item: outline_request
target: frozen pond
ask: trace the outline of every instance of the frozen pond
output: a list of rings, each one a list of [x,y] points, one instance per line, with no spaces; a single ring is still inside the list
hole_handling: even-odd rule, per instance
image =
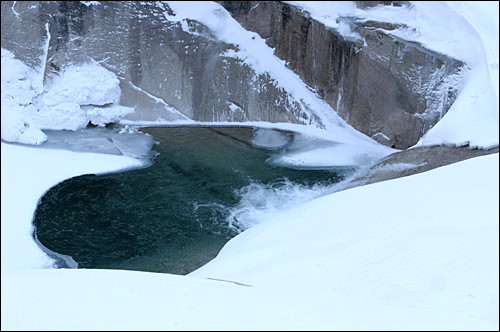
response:
[[[39,242],[49,250],[59,254],[71,256],[80,268],[122,269],[187,274],[213,259],[227,241],[243,230],[285,209],[318,196],[355,169],[349,167],[322,169],[296,169],[272,165],[271,159],[294,147],[295,133],[288,131],[250,127],[180,126],[176,127],[150,127],[139,130],[152,136],[157,143],[151,146],[156,155],[151,166],[127,171],[97,175],[84,175],[67,180],[53,187],[41,199],[34,216],[35,235]],[[119,147],[116,151],[109,145],[103,153],[118,153],[125,151],[145,156],[154,155],[142,148],[128,149],[131,143],[125,137],[108,130],[104,139]],[[74,140],[57,138],[45,147],[67,144],[86,150]],[[94,137],[85,144],[94,142],[100,147],[99,138]],[[59,267],[66,267],[65,263],[60,260]]]

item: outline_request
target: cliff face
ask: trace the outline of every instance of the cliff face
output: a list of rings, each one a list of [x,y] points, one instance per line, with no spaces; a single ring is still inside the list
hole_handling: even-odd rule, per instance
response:
[[[340,116],[356,129],[384,144],[400,149],[404,149],[412,145],[448,111],[458,94],[458,87],[465,65],[461,62],[425,49],[419,45],[394,38],[383,31],[397,28],[388,23],[370,21],[361,23],[352,18],[346,17],[341,19],[363,38],[366,44],[361,40],[347,40],[337,32],[312,19],[309,14],[285,3],[270,1],[221,1],[220,3],[247,29],[258,33],[267,40],[268,45],[276,49],[276,55],[288,62],[288,67],[294,71],[326,101],[337,111]],[[358,1],[357,6],[362,7],[376,5],[377,3]]]
[[[258,121],[323,124],[313,111],[278,86],[268,75],[258,74],[241,60],[223,55],[236,46],[216,40],[208,28],[196,21],[177,22],[167,20],[163,13],[172,11],[166,4],[159,2],[104,2],[97,4],[69,1],[44,1],[22,2],[2,1],[2,46],[32,67],[44,67],[46,82],[66,65],[96,61],[119,77],[122,92],[120,102],[124,106],[135,107],[136,111],[125,118],[133,120],[156,120],[160,118],[170,121],[188,118],[199,121]],[[353,18],[342,18],[366,41],[345,39],[335,31],[312,19],[308,13],[281,2],[232,1],[220,3],[247,29],[257,32],[275,51],[276,56],[286,61],[291,69],[353,127],[384,144],[403,150],[416,143],[421,136],[446,113],[456,97],[463,63],[429,51],[417,45],[393,38],[383,31],[393,28],[382,22],[358,22]]]
[[[119,77],[122,92],[120,102],[124,106],[135,107],[135,112],[125,117],[131,120],[156,120],[160,118],[169,121],[189,118],[198,121],[259,121],[321,124],[319,120],[302,104],[282,89],[267,75],[259,75],[241,60],[223,56],[224,52],[236,47],[217,40],[206,27],[195,21],[187,21],[187,26],[167,20],[163,13],[172,11],[167,5],[159,2],[103,2],[99,4],[86,4],[76,1],[49,1],[15,2],[2,2],[2,47],[12,51],[18,58],[34,68],[45,66],[45,82],[67,65],[95,61]],[[48,50],[44,45],[48,39]]]
[[[351,17],[340,18],[363,38],[347,40],[336,31],[312,19],[308,13],[288,4],[272,1],[221,1],[220,3],[247,29],[258,33],[261,37],[266,39],[269,46],[275,48],[275,54],[282,59],[287,61],[288,67],[295,72],[327,102],[336,110],[341,117],[358,130],[384,144],[400,149],[404,149],[416,143],[420,137],[444,115],[457,97],[459,83],[465,67],[464,63],[425,49],[419,45],[394,38],[384,32],[397,27],[387,23],[370,21],[362,23]],[[380,2],[366,2],[358,1],[357,7],[376,6]]]

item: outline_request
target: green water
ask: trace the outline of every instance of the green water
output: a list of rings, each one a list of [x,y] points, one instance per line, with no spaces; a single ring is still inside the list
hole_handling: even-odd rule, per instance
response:
[[[272,154],[280,152],[253,146],[250,142],[254,134],[253,128],[245,127],[154,127],[140,130],[151,135],[160,143],[153,147],[158,153],[151,167],[99,175],[84,175],[69,179],[53,187],[41,198],[33,221],[38,240],[47,248],[58,253],[71,256],[81,268],[123,269],[186,274],[203,265],[215,257],[225,243],[241,231],[238,227],[229,227],[227,219],[231,208],[237,205],[240,200],[235,191],[252,183],[272,184],[278,185],[285,178],[305,186],[320,183],[328,185],[339,181],[344,177],[343,173],[330,170],[301,170],[272,166],[265,162]],[[284,132],[283,136],[292,141],[294,133]]]

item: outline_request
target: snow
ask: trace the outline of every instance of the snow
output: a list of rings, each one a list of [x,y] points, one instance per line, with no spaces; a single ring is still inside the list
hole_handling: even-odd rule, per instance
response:
[[[288,145],[286,150],[272,157],[269,162],[278,166],[296,168],[344,166],[351,166],[361,168],[368,167],[389,154],[400,151],[380,144],[363,134],[348,128],[337,127],[332,131],[328,131],[312,126],[305,126],[301,124],[257,122],[250,121],[242,123],[234,122],[196,122],[191,120],[187,121],[180,120],[168,123],[160,119],[156,121],[142,121],[120,120],[118,124],[142,127],[151,126],[172,126],[187,125],[228,126],[252,126],[256,128],[255,134],[251,142],[256,146],[270,149],[279,147],[278,137],[268,133],[271,137],[261,136],[259,128],[282,130],[295,132],[295,137],[292,143]]]
[[[415,175],[328,194],[311,191],[311,201],[266,217],[253,210],[248,213],[259,219],[258,224],[233,238],[213,261],[187,276],[128,271],[51,269],[52,260],[37,247],[31,236],[31,222],[38,200],[49,188],[65,179],[82,174],[107,172],[142,165],[141,161],[132,157],[34,148],[1,142],[1,149],[1,304],[1,330],[137,329],[160,330],[261,330],[265,329],[424,330],[499,330],[499,154],[494,154],[471,159]],[[414,2],[411,7],[379,7],[362,11],[347,3],[307,2],[312,15],[334,23],[339,14],[371,17],[388,22],[403,22],[411,28],[395,31],[432,49],[467,62],[470,69],[465,87],[448,113],[418,144],[470,145],[485,148],[498,145],[498,2]],[[60,111],[45,110],[48,125],[71,126],[55,116],[65,116],[78,105],[88,115],[95,107],[81,107],[83,103],[116,100],[113,77],[101,71],[108,93],[99,94],[86,89],[82,99],[60,86],[61,95],[48,95],[54,106],[41,105],[45,94],[39,80],[40,75],[17,60],[12,53],[2,49],[2,140],[37,145],[46,140],[41,120],[34,115],[45,107],[61,107]],[[299,141],[315,148],[306,150],[300,144],[276,161],[296,165],[368,165],[393,151],[354,131],[335,116],[330,116],[330,128],[343,128],[332,132],[301,125],[256,123],[260,127],[300,130]],[[269,71],[279,83],[321,111],[328,110],[296,78],[277,66],[279,62],[259,37],[244,31],[218,4],[199,2],[195,5],[176,2],[172,4],[177,20],[195,18],[210,27],[220,39],[240,45],[239,57],[264,72]],[[272,192],[249,187],[241,199],[273,200],[264,196]],[[256,142],[272,148],[285,142],[278,136],[256,138]],[[122,114],[114,108],[97,106],[103,117],[114,118]],[[129,154],[125,138],[116,142]],[[95,112],[95,122],[106,123]],[[75,124],[83,121],[76,116]]]
[[[87,116],[91,123],[98,126],[103,127],[109,123],[113,123],[117,122],[126,115],[135,111],[134,108],[121,106],[115,104],[110,106],[102,107],[94,107],[87,111]]]
[[[15,58],[13,53],[2,48],[1,54],[1,138],[6,141],[17,142],[28,144],[40,144],[47,138],[40,129],[36,127],[33,120],[29,114],[33,106],[29,105],[34,97],[40,93],[42,88],[39,84],[35,84],[33,79],[36,75],[35,71],[28,67],[23,63]]]
[[[41,74],[18,60],[13,53],[2,48],[1,100],[2,110],[2,124],[1,135],[2,139],[8,142],[15,142],[38,145],[43,143],[47,137],[40,129],[67,130],[75,130],[86,127],[89,122],[99,126],[104,126],[108,123],[116,122],[128,113],[134,112],[134,108],[124,107],[117,104],[121,93],[118,77],[97,63],[88,63],[77,66],[71,65],[63,69],[58,75],[54,74],[45,86],[41,83]]]
[[[250,141],[252,145],[259,147],[270,149],[278,149],[284,147],[290,143],[290,139],[286,135],[281,133],[277,131],[271,131],[259,129],[256,129],[251,140]]]
[[[461,312],[477,319],[498,324],[498,311],[493,311],[498,305],[499,276],[498,235],[499,212],[498,203],[498,153],[433,170],[427,173],[352,189],[321,197],[293,208],[250,229],[227,243],[216,259],[189,275],[231,280],[250,285],[297,292],[340,293],[380,300],[389,305],[414,306],[452,313]],[[435,322],[429,322],[429,329]]]
[[[54,106],[45,106],[37,111],[31,112],[33,121],[34,121],[39,129],[65,130],[63,129],[73,130],[73,131],[84,127],[88,124],[88,120],[86,112],[82,110],[78,104],[66,102],[63,102]]]
[[[43,96],[43,101],[46,106],[54,106],[66,102],[75,103],[79,105],[103,105],[117,102],[120,95],[119,81],[116,75],[97,64],[85,64],[80,66],[76,66],[72,65],[65,68],[61,75],[53,75],[53,82],[46,87],[47,91]]]

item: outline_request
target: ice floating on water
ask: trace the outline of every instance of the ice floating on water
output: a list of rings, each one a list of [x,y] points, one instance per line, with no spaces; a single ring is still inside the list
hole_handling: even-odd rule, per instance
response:
[[[135,111],[135,109],[130,107],[126,107],[119,105],[114,104],[109,106],[98,107],[96,106],[87,111],[87,115],[88,119],[92,124],[103,127],[107,124],[116,122],[122,118],[126,115]]]
[[[150,135],[131,130],[123,130],[99,128],[86,128],[75,131],[68,131],[46,130],[47,139],[41,147],[51,149],[62,149],[79,152],[85,152],[100,153],[116,155],[124,155],[141,159],[148,159],[153,157],[155,153],[151,150],[154,143],[154,138]]]
[[[283,148],[287,146],[291,141],[291,136],[273,129],[263,128],[255,128],[253,134],[254,135],[250,141],[253,146],[254,146],[271,150],[275,150]]]

